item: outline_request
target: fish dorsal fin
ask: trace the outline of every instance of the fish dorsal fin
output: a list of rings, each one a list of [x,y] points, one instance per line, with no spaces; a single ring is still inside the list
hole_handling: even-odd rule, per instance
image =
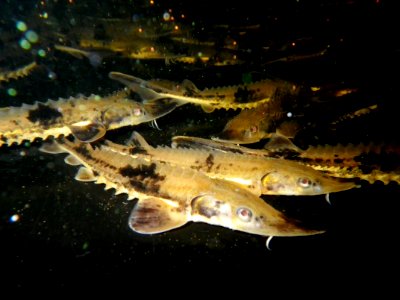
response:
[[[119,82],[123,84],[129,88],[131,90],[136,93],[141,97],[143,102],[153,101],[154,100],[158,99],[163,98],[160,94],[148,87],[148,82],[139,78],[129,75],[123,73],[115,72],[110,72],[108,77]]]
[[[181,88],[185,94],[185,95],[190,96],[194,96],[200,93],[200,91],[195,85],[193,82],[187,79],[186,79],[182,81]]]
[[[168,231],[183,226],[189,221],[186,212],[177,207],[171,205],[159,198],[153,197],[140,199],[132,211],[129,220],[129,226],[133,231],[144,234],[153,234]]]
[[[57,143],[53,142],[54,143],[46,143],[41,146],[39,150],[42,152],[52,154],[56,154],[65,153],[66,151],[60,147]]]
[[[212,113],[215,109],[215,108],[209,105],[201,105],[202,110],[207,113]]]
[[[89,182],[94,181],[96,180],[96,176],[94,175],[92,171],[85,167],[80,167],[75,177],[76,180],[84,182]]]
[[[82,164],[78,158],[70,154],[66,158],[65,156],[64,162],[69,165],[75,166],[80,165]]]
[[[130,137],[127,141],[126,144],[129,146],[138,147],[146,150],[152,148],[147,142],[142,135],[135,131],[134,130]]]
[[[106,129],[103,124],[88,122],[81,122],[70,125],[69,127],[72,133],[79,141],[89,143],[97,140],[101,138],[105,135],[106,131]]]
[[[288,151],[292,152],[301,153],[303,152],[303,150],[296,146],[291,140],[284,136],[279,134],[272,134],[272,135],[269,141],[265,144],[264,148],[269,151],[274,152],[281,152]]]

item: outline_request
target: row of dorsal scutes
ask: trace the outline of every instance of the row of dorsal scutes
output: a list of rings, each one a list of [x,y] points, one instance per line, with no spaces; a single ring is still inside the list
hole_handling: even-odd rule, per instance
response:
[[[316,170],[323,172],[331,176],[341,178],[354,179],[356,178],[367,181],[368,183],[373,184],[379,181],[386,185],[387,185],[391,182],[396,182],[394,183],[400,184],[400,173],[393,171],[384,171],[376,169],[372,170],[369,172],[364,172],[358,167],[350,168],[352,167],[346,167],[335,165],[326,166],[319,164],[307,163],[305,164],[310,166]]]
[[[370,142],[365,144],[363,143],[357,144],[349,143],[351,144],[323,145],[311,146],[309,147],[301,153],[300,157],[308,158],[313,159],[334,160],[335,158],[348,159],[352,159],[364,153],[368,154],[369,153],[377,154],[386,153],[395,153],[400,154],[400,146],[381,143],[378,144]]]
[[[50,99],[45,102],[37,101],[32,104],[28,104],[24,103],[20,106],[6,107],[0,109],[0,145],[5,144],[10,145],[15,143],[19,144],[25,141],[32,141],[37,138],[46,139],[52,136],[57,138],[62,135],[68,135],[73,131],[75,127],[79,130],[85,126],[90,126],[91,123],[95,124],[101,117],[101,112],[107,110],[118,102],[125,104],[121,99],[125,99],[127,91],[122,90],[103,97],[93,94],[87,96],[80,94],[74,97],[64,98],[60,98],[56,100]],[[98,126],[103,126],[99,123]]]
[[[18,79],[27,76],[37,67],[37,63],[35,62],[33,62],[21,67],[14,70],[12,70],[4,71],[0,72],[0,82],[3,81],[7,82],[7,81],[15,79]]]

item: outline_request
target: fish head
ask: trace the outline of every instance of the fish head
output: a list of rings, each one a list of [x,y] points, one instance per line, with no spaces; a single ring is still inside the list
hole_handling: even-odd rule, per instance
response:
[[[329,176],[319,171],[314,170],[310,167],[299,164],[295,162],[280,160],[277,167],[273,169],[264,175],[261,180],[263,194],[278,195],[318,195],[347,190],[357,186],[354,182],[344,180]]]
[[[234,118],[227,123],[222,132],[211,138],[214,140],[233,143],[242,144],[256,143],[267,136],[266,131],[264,127],[261,123],[254,120],[254,118]]]
[[[312,235],[323,231],[304,228],[297,220],[290,219],[264,201],[264,200],[246,191],[236,191],[236,195],[233,195],[225,200],[208,194],[196,197],[191,204],[191,210],[192,220],[225,227],[243,232],[265,236],[299,236]]]

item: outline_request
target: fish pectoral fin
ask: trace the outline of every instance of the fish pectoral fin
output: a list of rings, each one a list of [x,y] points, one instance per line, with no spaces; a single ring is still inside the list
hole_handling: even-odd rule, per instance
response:
[[[80,165],[82,164],[78,158],[70,154],[71,155],[66,156],[64,160],[65,163],[69,165],[75,166]]]
[[[297,153],[301,153],[304,151],[298,147],[288,138],[282,135],[278,134],[272,134],[270,140],[264,145],[264,149],[265,149],[272,152],[279,152],[288,151]]]
[[[212,113],[215,109],[215,108],[209,105],[201,105],[202,110],[207,113]]]
[[[173,206],[167,203],[162,199],[154,197],[140,199],[132,211],[129,220],[129,226],[133,231],[144,234],[153,234],[168,231],[185,225],[188,221],[188,217],[185,212],[185,211],[178,207]]]
[[[186,79],[182,81],[181,87],[185,94],[193,96],[200,93],[200,91],[195,85],[193,82],[187,79]]]
[[[60,145],[55,142],[51,143],[46,143],[42,145],[39,149],[42,152],[50,154],[58,154],[67,152],[60,146]]]
[[[96,176],[94,175],[92,171],[85,167],[80,167],[75,177],[76,180],[84,182],[89,182],[94,181],[96,180]]]
[[[97,140],[101,138],[105,135],[106,131],[106,129],[103,124],[88,122],[79,122],[81,123],[76,123],[69,126],[69,128],[74,136],[80,141],[83,142],[89,143]]]
[[[118,72],[110,72],[109,74],[109,78],[117,81],[123,84],[129,88],[131,90],[136,93],[141,97],[143,102],[145,102],[163,98],[160,94],[148,87],[148,82],[139,78],[133,76]]]
[[[133,131],[133,132],[129,139],[128,139],[126,144],[130,146],[137,147],[145,150],[150,149],[153,147],[149,145],[142,135],[137,132],[138,131]]]

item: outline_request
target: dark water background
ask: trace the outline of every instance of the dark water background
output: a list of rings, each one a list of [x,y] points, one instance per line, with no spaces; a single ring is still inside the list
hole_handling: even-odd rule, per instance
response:
[[[102,1],[100,5],[93,1],[43,1],[1,1],[0,6],[0,67],[12,69],[36,59],[41,67],[28,77],[0,84],[0,106],[6,106],[84,94],[97,93],[104,95],[121,87],[107,78],[108,71],[119,71],[145,78],[166,78],[179,81],[188,77],[200,87],[239,83],[250,74],[255,78],[276,77],[308,85],[348,83],[359,88],[355,103],[379,103],[379,112],[348,125],[331,136],[319,137],[325,143],[398,142],[398,78],[400,46],[398,13],[389,1],[271,1],[264,2],[250,1],[236,4],[226,1],[186,1],[156,1],[155,7],[138,1]],[[309,197],[270,197],[267,201],[288,213],[324,226],[328,231],[323,235],[293,238],[274,238],[271,243],[272,251],[265,249],[265,238],[205,224],[193,223],[173,231],[153,236],[143,236],[130,231],[126,222],[134,203],[103,189],[100,185],[78,182],[73,179],[76,169],[63,163],[63,155],[51,156],[39,152],[40,142],[0,148],[0,256],[1,272],[7,278],[0,285],[22,288],[41,284],[59,287],[89,286],[91,282],[112,286],[145,278],[163,280],[175,271],[184,276],[203,271],[210,276],[252,276],[260,271],[265,282],[295,280],[305,275],[312,282],[321,282],[336,271],[341,275],[333,285],[352,284],[355,277],[370,280],[399,269],[398,220],[400,188],[395,184],[386,185],[362,183],[362,188],[331,195],[332,206],[326,203],[323,196]],[[241,66],[189,68],[157,62],[137,62],[118,57],[108,58],[96,69],[88,62],[51,50],[57,39],[53,32],[67,33],[73,25],[88,18],[158,18],[169,8],[186,14],[187,18],[180,21],[187,26],[194,22],[192,35],[204,40],[214,33],[218,39],[221,32],[212,29],[217,24],[232,28],[260,25],[259,30],[249,31],[240,39],[242,48],[252,50],[243,56],[247,61]],[[236,113],[219,111],[208,115],[194,106],[184,106],[158,121],[161,132],[144,124],[136,127],[153,145],[168,144],[171,136],[182,133],[206,137],[221,130],[226,121]],[[266,59],[321,49],[329,43],[330,47],[326,56],[321,59],[263,65]],[[14,26],[21,19],[38,32],[41,41],[29,51],[21,50],[18,44],[21,34]],[[128,137],[132,127],[108,133],[109,138],[120,142]],[[35,53],[40,48],[49,49],[45,58],[38,57]],[[14,224],[8,220],[15,213],[22,217]],[[340,108],[354,105],[354,99],[342,102]],[[47,23],[38,16],[45,12],[50,16]],[[18,90],[17,96],[10,96],[7,92],[11,88]],[[276,50],[270,52],[262,50],[266,45]],[[287,47],[295,40],[299,47]]]

